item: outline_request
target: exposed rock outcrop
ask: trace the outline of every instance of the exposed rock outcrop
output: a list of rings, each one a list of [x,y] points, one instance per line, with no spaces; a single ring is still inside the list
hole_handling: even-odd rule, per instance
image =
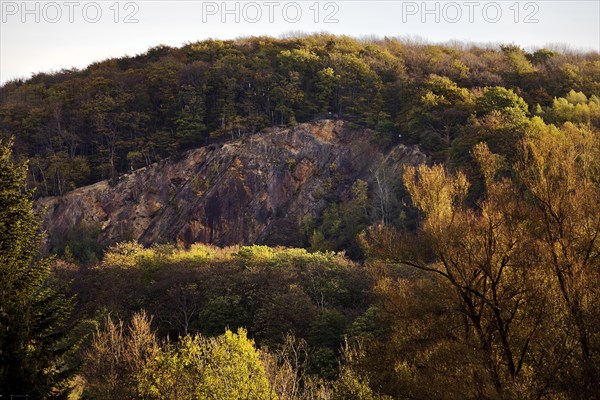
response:
[[[78,226],[97,226],[101,229],[100,240],[107,243],[129,238],[148,245],[159,241],[206,242],[221,245],[268,242],[286,245],[294,243],[300,220],[306,215],[318,216],[327,204],[327,199],[347,196],[354,181],[359,178],[373,182],[373,172],[381,162],[386,162],[388,176],[398,176],[402,164],[425,162],[425,157],[417,148],[399,145],[383,156],[379,147],[372,142],[373,132],[367,129],[357,129],[342,121],[324,120],[286,128],[272,129],[225,144],[208,146],[187,152],[179,161],[164,161],[123,176],[111,184],[105,181],[77,189],[60,197],[41,198],[35,206],[45,209],[44,225],[47,232],[47,248],[52,248],[71,230]]]

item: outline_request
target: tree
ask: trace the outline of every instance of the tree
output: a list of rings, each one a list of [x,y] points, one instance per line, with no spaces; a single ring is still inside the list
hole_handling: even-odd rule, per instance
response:
[[[476,117],[469,118],[468,122],[461,127],[461,134],[453,141],[450,153],[450,161],[451,165],[462,169],[473,185],[473,192],[480,192],[481,175],[478,167],[471,153],[475,145],[481,142],[485,142],[492,152],[499,154],[506,158],[508,167],[515,162],[519,144],[526,134],[531,125],[535,125],[536,120],[531,120],[527,117],[528,111],[528,105],[524,100],[511,90],[500,87],[484,88],[482,96],[478,97],[475,103]]]
[[[282,345],[274,351],[261,351],[260,355],[271,387],[281,400],[323,400],[331,398],[331,386],[328,381],[308,374],[310,358],[309,347],[306,341],[302,339],[298,339],[294,336],[290,334],[286,334]]]
[[[182,108],[176,121],[177,135],[180,142],[185,146],[197,146],[204,143],[206,127],[204,123],[205,112],[204,107],[204,99],[202,91],[197,89],[193,86],[189,85],[185,85],[180,88],[180,93]]]
[[[425,215],[420,236],[430,244],[435,258],[433,263],[413,259],[409,264],[416,268],[440,276],[443,287],[447,285],[456,298],[458,311],[464,315],[464,337],[458,342],[471,343],[478,349],[491,385],[498,394],[511,393],[533,396],[537,389],[535,384],[529,388],[533,393],[521,393],[522,382],[536,378],[529,376],[528,369],[538,362],[532,354],[538,351],[535,346],[543,342],[539,330],[546,319],[544,308],[548,301],[543,288],[548,279],[541,265],[537,262],[534,243],[521,216],[528,211],[520,206],[517,189],[507,181],[495,181],[501,162],[500,157],[491,154],[485,145],[477,145],[473,153],[482,171],[486,188],[484,200],[479,203],[480,212],[475,212],[465,207],[465,196],[467,192],[467,182],[461,174],[451,177],[446,175],[441,167],[406,168],[404,181],[416,207]],[[538,387],[546,387],[542,381]]]
[[[537,71],[534,66],[530,62],[528,55],[522,49],[515,45],[502,45],[501,50],[505,58],[505,62],[507,63],[506,67],[508,67],[509,76],[513,75],[517,77],[528,74],[532,74]]]
[[[496,111],[511,117],[511,119],[516,121],[523,120],[526,116],[528,112],[528,104],[512,90],[501,87],[486,87],[482,96],[476,100],[476,106],[477,116],[480,117],[484,116]]]
[[[356,55],[333,52],[330,56],[330,62],[335,72],[335,82],[338,83],[334,93],[334,111],[341,116],[345,115],[356,118],[360,121],[370,123],[376,122],[381,109],[382,101],[380,92],[382,85],[380,77],[374,72],[366,62],[362,60]],[[320,77],[331,79],[329,74]]]
[[[543,48],[537,50],[532,54],[527,55],[528,60],[532,62],[532,63],[536,65],[545,64],[550,60],[555,57],[559,55],[557,52]]]
[[[388,227],[371,229],[366,252],[385,266],[376,289],[392,328],[386,351],[395,366],[391,387],[394,394],[410,397],[445,398],[589,398],[598,391],[598,359],[599,315],[594,305],[598,302],[600,216],[598,180],[600,143],[595,133],[568,124],[561,129],[542,125],[522,142],[511,174],[506,174],[505,158],[490,152],[485,144],[476,145],[472,153],[480,169],[485,189],[475,208],[467,207],[468,180],[461,173],[450,174],[441,166],[406,167],[403,179],[414,204],[423,219],[417,232],[396,232]]]
[[[588,99],[584,93],[572,90],[563,98],[555,98],[551,107],[547,108],[540,113],[547,122],[553,123],[558,125],[567,122],[578,123],[600,127],[600,100],[597,96],[593,95]]]
[[[33,398],[42,398],[58,397],[67,393],[73,371],[67,358],[77,346],[72,327],[68,323],[72,308],[72,302],[53,281],[50,268],[52,259],[38,259],[37,254],[40,237],[38,215],[33,211],[30,191],[25,191],[24,187],[27,171],[27,163],[14,163],[11,158],[12,141],[0,141],[0,285],[0,391],[3,396],[16,395],[28,395]]]
[[[345,343],[343,349],[341,366],[339,375],[333,384],[333,390],[332,400],[391,400],[389,397],[376,394],[370,386],[369,381],[369,377],[362,373],[357,366],[360,362],[360,360],[365,358],[364,349],[359,342],[352,345]]]
[[[600,103],[591,99],[600,92],[600,65],[595,54],[560,54],[543,48],[531,54],[514,45],[502,46],[498,49],[452,44],[443,46],[409,42],[391,38],[364,40],[318,34],[310,36],[280,39],[257,37],[223,41],[210,40],[188,44],[178,49],[165,46],[150,49],[144,54],[94,63],[83,71],[65,70],[50,74],[36,74],[32,79],[11,81],[0,87],[0,129],[17,137],[15,151],[30,158],[41,158],[40,166],[53,167],[54,171],[37,170],[29,176],[53,196],[70,189],[71,184],[78,186],[106,179],[206,143],[210,138],[224,140],[259,131],[269,125],[307,122],[317,117],[337,116],[377,129],[375,141],[384,146],[400,139],[412,141],[434,155],[434,160],[447,161],[449,143],[461,138],[463,127],[472,113],[474,100],[484,94],[479,88],[505,86],[531,105],[552,106],[553,99],[562,97],[572,89],[588,96],[588,103],[560,101],[558,113],[546,112],[547,122],[562,123],[567,120],[600,125]],[[85,158],[90,169],[87,179],[81,175],[63,176],[75,170],[63,155],[73,161],[77,155]],[[493,108],[489,110],[477,109],[479,118],[496,112],[519,119],[520,112]]]
[[[473,97],[467,89],[461,88],[454,82],[448,78],[435,75],[431,75],[425,83],[425,90],[418,103],[409,113],[408,129],[410,134],[419,138],[419,143],[429,149],[437,152],[448,162],[448,151],[457,132],[457,127],[465,123],[474,106]]]
[[[184,336],[178,344],[169,346],[161,351],[142,373],[139,386],[140,394],[146,398],[167,399],[195,398],[200,399],[276,399],[277,397],[271,390],[257,351],[254,347],[253,341],[247,338],[245,330],[239,329],[236,335],[227,329],[224,335],[214,338],[206,338],[199,336]]]
[[[137,390],[137,378],[144,368],[157,354],[159,350],[159,341],[150,327],[151,318],[144,311],[134,314],[130,324],[126,327],[122,321],[115,322],[108,316],[103,330],[98,329],[91,346],[86,355],[87,362],[83,370],[83,375],[86,380],[86,394],[96,398],[128,398],[135,397]]]
[[[553,285],[559,295],[560,312],[565,325],[563,329],[578,346],[569,355],[575,366],[573,381],[582,383],[570,385],[577,397],[590,398],[600,391],[600,345],[600,314],[596,306],[600,297],[597,289],[600,281],[600,139],[597,133],[568,123],[559,130],[550,125],[536,138],[529,138],[522,143],[522,158],[517,167],[517,171],[532,198],[533,207],[537,212],[532,221],[540,245],[538,250],[544,263],[552,271]]]

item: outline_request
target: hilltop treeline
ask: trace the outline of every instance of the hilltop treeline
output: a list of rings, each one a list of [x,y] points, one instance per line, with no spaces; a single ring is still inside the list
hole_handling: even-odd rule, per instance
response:
[[[476,126],[470,118],[481,118],[496,109],[516,108],[522,110],[524,116],[541,115],[549,122],[561,122],[574,116],[583,122],[598,124],[600,80],[600,58],[597,53],[582,54],[564,53],[543,49],[529,53],[514,45],[492,48],[407,43],[396,39],[360,40],[323,34],[289,39],[258,37],[229,41],[213,40],[191,43],[179,48],[157,46],[138,56],[111,59],[93,64],[83,70],[64,70],[53,74],[39,73],[30,79],[7,82],[0,90],[0,133],[17,137],[16,152],[30,159],[29,183],[41,195],[61,194],[75,187],[109,178],[208,142],[254,132],[268,126],[301,122],[324,117],[339,117],[376,128],[380,134],[374,139],[384,144],[401,139],[420,144],[439,158],[448,158],[448,150],[467,125]]]

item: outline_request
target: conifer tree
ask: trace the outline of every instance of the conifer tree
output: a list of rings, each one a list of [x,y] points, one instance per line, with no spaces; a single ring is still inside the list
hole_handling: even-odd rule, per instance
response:
[[[27,170],[27,163],[17,163],[12,160],[12,140],[0,141],[0,368],[0,393],[5,397],[12,395],[24,395],[38,399],[61,397],[66,394],[71,371],[67,366],[66,358],[75,348],[72,332],[67,326],[73,304],[51,279],[51,259],[39,259],[38,252],[40,233],[38,216],[33,210],[30,191],[24,189]]]

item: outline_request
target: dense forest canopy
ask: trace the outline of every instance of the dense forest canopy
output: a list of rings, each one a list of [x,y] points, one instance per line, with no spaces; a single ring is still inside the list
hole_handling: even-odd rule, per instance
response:
[[[111,59],[95,63],[83,70],[65,70],[52,74],[40,73],[27,80],[10,81],[0,88],[0,133],[16,136],[16,152],[30,159],[29,185],[37,188],[37,196],[62,194],[76,187],[116,176],[209,142],[251,133],[272,125],[290,124],[326,117],[340,117],[377,129],[381,134],[374,139],[385,145],[399,140],[417,143],[443,161],[464,149],[464,142],[490,124],[501,130],[494,112],[510,113],[510,130],[528,117],[539,115],[548,123],[579,122],[597,126],[600,122],[600,55],[596,53],[563,53],[542,49],[529,53],[514,45],[491,47],[421,44],[392,39],[357,40],[349,37],[323,34],[285,39],[254,37],[227,41],[209,40],[187,44],[179,48],[157,46],[138,56]],[[454,157],[460,161],[464,151]]]
[[[0,133],[15,140],[0,140],[0,302],[0,393],[52,398],[71,392],[72,398],[359,400],[420,399],[594,399],[600,391],[600,94],[600,55],[538,50],[530,53],[514,45],[491,47],[419,44],[392,39],[362,40],[323,34],[285,39],[262,37],[231,41],[209,40],[174,48],[159,46],[139,56],[102,61],[82,70],[37,75],[26,81],[11,81],[0,88]],[[368,127],[382,154],[397,143],[418,145],[432,162],[404,166],[398,174],[353,181],[346,199],[331,198],[319,218],[300,221],[305,249],[254,245],[220,248],[201,243],[184,248],[173,243],[155,243],[146,249],[137,242],[99,243],[85,226],[69,234],[54,259],[41,259],[35,254],[40,235],[31,196],[60,195],[73,188],[128,172],[167,157],[181,157],[186,149],[252,134],[269,127],[295,124],[321,118],[339,118],[354,126]],[[384,186],[387,205],[378,212]]]

